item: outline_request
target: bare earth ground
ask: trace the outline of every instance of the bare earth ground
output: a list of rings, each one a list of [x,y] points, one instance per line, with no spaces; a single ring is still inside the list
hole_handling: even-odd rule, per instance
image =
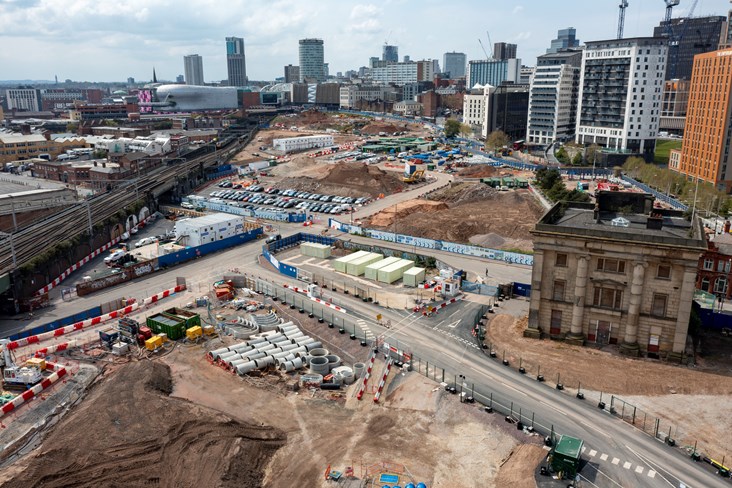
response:
[[[3,487],[116,487],[139,486],[184,487],[205,486],[260,487],[262,471],[276,450],[284,444],[285,436],[277,429],[249,425],[208,408],[168,397],[173,387],[169,369],[164,363],[144,361],[129,364],[94,388],[87,399],[54,428],[36,455],[19,461],[28,468]]]
[[[299,190],[314,191],[320,193],[332,193],[344,196],[368,196],[373,198],[402,191],[405,188],[400,176],[391,172],[387,172],[375,166],[354,162],[340,162],[327,166],[321,177],[309,177],[304,175],[297,177],[287,177],[281,180],[279,185],[284,188],[295,188]]]
[[[514,488],[536,488],[536,483],[530,469],[531,466],[538,466],[540,462],[545,459],[548,453],[542,446],[531,444],[521,444],[511,452],[509,457],[501,467],[495,482],[495,486],[502,486]]]
[[[365,225],[369,227],[393,231],[396,219],[397,232],[405,234],[462,243],[470,243],[487,247],[502,249],[518,249],[529,251],[533,249],[530,232],[543,211],[528,190],[518,190],[502,192],[480,183],[459,183],[431,195],[430,201],[415,200],[385,209],[368,220]]]
[[[727,434],[732,428],[732,419],[729,415],[729,396],[732,392],[732,377],[683,366],[677,366],[650,359],[633,359],[620,356],[613,349],[603,350],[569,345],[559,341],[527,339],[521,335],[527,324],[527,318],[518,319],[508,315],[497,315],[489,321],[487,342],[492,343],[500,358],[505,350],[507,359],[515,366],[521,360],[529,375],[536,375],[538,366],[548,382],[554,383],[559,373],[561,383],[574,392],[580,382],[583,391],[596,400],[597,392],[603,392],[603,399],[608,403],[610,394],[616,395],[654,417],[658,417],[673,427],[672,435],[678,442],[688,445],[697,440],[711,457],[732,453],[732,442]]]

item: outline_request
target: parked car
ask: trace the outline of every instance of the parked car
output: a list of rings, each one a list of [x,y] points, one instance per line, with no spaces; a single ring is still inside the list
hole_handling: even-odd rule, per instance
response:
[[[146,237],[141,239],[135,243],[135,248],[138,248],[147,245],[152,244],[158,241],[158,237]]]

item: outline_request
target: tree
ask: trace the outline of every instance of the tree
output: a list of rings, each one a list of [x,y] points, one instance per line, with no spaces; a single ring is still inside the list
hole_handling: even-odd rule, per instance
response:
[[[505,146],[509,144],[510,140],[508,136],[502,131],[498,130],[490,133],[486,140],[486,146],[496,152]]]
[[[466,124],[462,124],[461,123],[459,132],[461,136],[466,137],[468,137],[472,135],[473,131],[470,125]]]
[[[562,146],[555,152],[555,156],[560,162],[565,164],[569,162],[569,158],[566,149]]]
[[[596,144],[592,144],[585,149],[585,161],[589,164],[593,164],[600,155],[600,147]]]
[[[458,135],[461,129],[461,123],[455,119],[448,119],[445,123],[444,131],[446,138],[452,138]]]
[[[582,156],[581,152],[576,152],[573,158],[572,159],[572,165],[581,165],[582,163]]]
[[[548,190],[554,187],[558,182],[561,183],[562,181],[561,175],[557,169],[553,169],[541,168],[536,173],[536,179],[538,184],[540,188],[544,190]]]

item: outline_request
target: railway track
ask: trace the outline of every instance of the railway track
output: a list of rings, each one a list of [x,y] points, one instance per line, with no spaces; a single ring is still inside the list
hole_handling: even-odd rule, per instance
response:
[[[212,152],[173,166],[163,167],[138,179],[137,187],[132,183],[67,208],[40,221],[34,223],[12,234],[12,248],[15,252],[15,266],[19,267],[27,263],[35,256],[52,245],[80,234],[89,230],[89,221],[91,216],[91,226],[102,222],[136,200],[138,195],[143,195],[152,192],[157,188],[167,184],[178,175],[185,174],[200,165],[206,166],[214,162],[220,154]],[[0,240],[0,274],[13,270],[14,264],[10,238],[6,236]]]

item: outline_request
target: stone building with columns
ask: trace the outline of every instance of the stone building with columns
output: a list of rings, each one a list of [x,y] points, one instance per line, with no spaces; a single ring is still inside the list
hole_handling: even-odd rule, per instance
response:
[[[596,204],[557,202],[539,221],[532,232],[534,239],[534,258],[528,329],[523,334],[528,337],[547,336],[576,344],[618,344],[622,353],[634,356],[642,355],[679,360],[686,349],[688,325],[694,291],[699,256],[707,249],[701,222],[695,218],[693,223],[683,218],[681,212],[657,208],[651,195],[638,193],[602,191],[597,194]]]

